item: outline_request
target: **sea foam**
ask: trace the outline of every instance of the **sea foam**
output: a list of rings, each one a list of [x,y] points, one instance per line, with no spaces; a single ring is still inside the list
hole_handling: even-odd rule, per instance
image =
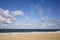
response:
[[[54,33],[60,33],[60,31],[56,31],[58,32],[12,32],[4,33],[0,33],[0,35],[11,35],[22,34],[47,34],[51,33],[49,34]]]

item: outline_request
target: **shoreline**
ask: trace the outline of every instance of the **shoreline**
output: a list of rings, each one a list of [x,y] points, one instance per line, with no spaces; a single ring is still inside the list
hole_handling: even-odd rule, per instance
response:
[[[4,33],[0,33],[0,35],[13,35],[24,34],[53,34],[60,33],[60,31],[56,31],[58,32],[12,32]]]

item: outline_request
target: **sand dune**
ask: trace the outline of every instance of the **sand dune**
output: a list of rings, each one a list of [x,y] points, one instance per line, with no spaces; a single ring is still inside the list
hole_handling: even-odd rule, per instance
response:
[[[13,34],[7,35],[0,35],[0,40],[60,40],[60,33],[49,33],[45,34],[47,33],[43,34],[42,33],[40,34],[17,34],[11,35]]]

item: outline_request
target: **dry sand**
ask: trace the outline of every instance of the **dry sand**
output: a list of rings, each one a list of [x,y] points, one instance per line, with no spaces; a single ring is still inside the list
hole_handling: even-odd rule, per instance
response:
[[[45,34],[47,33],[43,34],[42,33],[40,34],[16,34],[4,35],[0,35],[0,40],[60,40],[60,33],[49,33]]]

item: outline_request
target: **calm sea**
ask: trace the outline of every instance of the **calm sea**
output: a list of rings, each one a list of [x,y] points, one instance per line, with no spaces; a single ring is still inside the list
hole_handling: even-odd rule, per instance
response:
[[[60,29],[0,29],[0,33],[11,32],[51,32],[60,31]]]

